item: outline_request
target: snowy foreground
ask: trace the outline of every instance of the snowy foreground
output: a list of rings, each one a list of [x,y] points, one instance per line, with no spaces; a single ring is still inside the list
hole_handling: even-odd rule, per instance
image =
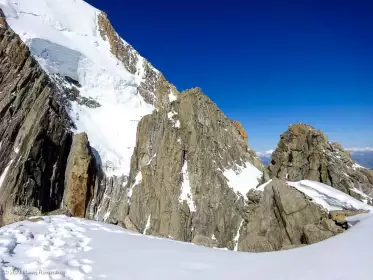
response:
[[[276,280],[355,279],[372,279],[373,237],[373,215],[365,214],[349,218],[354,226],[344,233],[314,245],[286,251],[266,253],[245,253],[206,248],[195,245],[133,233],[112,225],[62,216],[46,217],[41,221],[36,222],[24,221],[0,228],[0,279],[169,279],[267,279]]]

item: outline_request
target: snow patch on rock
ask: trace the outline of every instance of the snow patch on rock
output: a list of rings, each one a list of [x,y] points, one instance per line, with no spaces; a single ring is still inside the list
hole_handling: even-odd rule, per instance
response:
[[[239,193],[246,198],[246,195],[250,189],[253,189],[257,187],[260,180],[261,180],[263,173],[253,165],[249,162],[245,162],[244,166],[238,166],[234,169],[229,169],[224,171],[223,174],[226,178],[228,182],[229,187],[233,189],[235,193]]]
[[[135,178],[135,181],[131,186],[128,191],[127,196],[130,201],[131,196],[132,198],[133,189],[136,185],[140,184],[142,180],[142,173],[143,172],[139,171]]]
[[[1,188],[3,181],[4,181],[7,174],[11,165],[13,162],[13,160],[10,160],[8,164],[5,168],[0,177],[0,188]]]
[[[170,90],[170,91],[168,96],[170,103],[176,101],[177,99],[176,95]]]
[[[187,161],[185,161],[181,171],[182,173],[183,181],[182,181],[180,197],[179,198],[179,202],[181,203],[185,200],[187,203],[191,212],[195,212],[196,211],[196,207],[194,202],[191,188],[189,179],[188,170]]]
[[[272,179],[270,179],[270,180],[263,184],[257,187],[257,190],[264,191],[265,187],[271,183],[272,181]]]
[[[308,180],[304,180],[296,182],[287,182],[287,184],[295,188],[301,192],[312,198],[314,202],[320,205],[329,211],[336,210],[350,209],[353,210],[365,210],[372,211],[373,207],[365,204],[362,202],[332,187],[319,182]]]
[[[145,234],[145,236],[150,228],[151,215],[150,213],[147,219],[146,225],[144,229],[143,234]]]
[[[240,235],[240,231],[243,225],[244,220],[242,218],[242,221],[241,221],[237,231],[236,235],[233,240],[235,245],[234,246],[234,251],[237,251],[238,249],[238,243]]]

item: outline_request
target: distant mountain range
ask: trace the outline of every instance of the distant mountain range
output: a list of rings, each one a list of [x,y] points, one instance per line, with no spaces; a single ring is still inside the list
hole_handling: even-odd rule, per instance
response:
[[[361,165],[368,168],[373,169],[373,151],[367,151],[365,152],[352,152],[352,159]]]

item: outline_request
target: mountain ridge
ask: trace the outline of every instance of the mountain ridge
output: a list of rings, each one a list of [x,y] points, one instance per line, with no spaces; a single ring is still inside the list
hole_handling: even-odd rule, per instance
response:
[[[325,206],[314,192],[336,195],[341,194],[322,185],[301,181],[307,179],[327,184],[341,190],[347,203],[341,203],[337,209],[341,211],[348,210],[371,209],[362,202],[371,203],[372,178],[369,171],[357,166],[340,146],[328,142],[325,135],[304,124],[293,125],[282,136],[273,157],[274,163],[267,169],[248,145],[248,135],[239,123],[230,119],[197,87],[181,93],[116,33],[105,14],[89,6],[83,1],[33,0],[16,0],[12,2],[1,0],[0,7],[6,10],[2,18],[0,52],[2,63],[0,81],[3,88],[0,97],[1,130],[0,161],[1,182],[0,195],[1,216],[3,225],[18,219],[24,219],[32,213],[45,213],[62,209],[75,216],[121,225],[139,232],[209,246],[227,248],[231,250],[260,251],[281,250],[313,243],[343,232],[343,224],[337,224]],[[77,28],[74,16],[83,12]],[[285,180],[302,182],[295,186]]]

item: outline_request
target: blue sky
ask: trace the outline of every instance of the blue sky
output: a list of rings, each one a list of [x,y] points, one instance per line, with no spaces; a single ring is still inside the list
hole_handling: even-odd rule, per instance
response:
[[[339,142],[346,147],[358,147],[373,146],[373,1],[316,0],[306,1],[270,1],[262,0],[241,2],[227,1],[220,3],[196,1],[179,2],[173,1],[108,1],[90,0],[92,5],[106,12],[118,32],[158,69],[180,90],[198,86],[231,118],[239,120],[248,132],[250,146],[260,152],[276,147],[280,134],[292,123],[301,122],[311,124],[328,134],[330,140]]]

